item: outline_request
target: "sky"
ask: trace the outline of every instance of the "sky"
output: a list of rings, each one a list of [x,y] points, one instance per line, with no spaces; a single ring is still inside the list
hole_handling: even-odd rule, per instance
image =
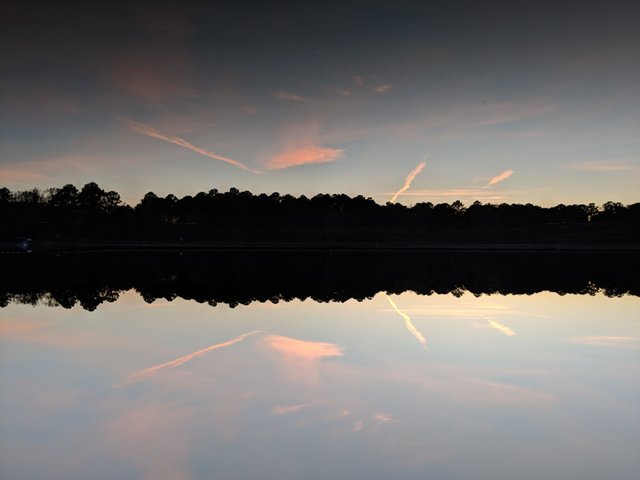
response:
[[[0,185],[19,190],[96,182],[103,188],[120,192],[125,201],[134,204],[147,192],[182,196],[212,189],[314,196],[319,193],[363,195],[384,203],[395,197],[402,204],[453,202],[532,203],[543,205],[616,201],[628,204],[640,201],[640,3],[620,0],[564,2],[392,1],[253,2],[197,1],[47,3],[3,1],[0,30]]]

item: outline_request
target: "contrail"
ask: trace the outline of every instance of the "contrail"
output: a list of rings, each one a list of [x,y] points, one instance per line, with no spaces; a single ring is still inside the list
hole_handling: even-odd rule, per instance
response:
[[[210,346],[170,361],[141,370],[129,376],[122,386],[125,386],[148,378],[167,368],[174,368],[182,365],[190,361],[211,351],[226,347],[242,341],[247,337],[261,332],[258,330],[246,333],[227,341]]]
[[[124,117],[118,117],[119,120],[128,128],[139,134],[162,140],[193,151],[202,155],[231,164],[243,170],[258,174],[261,172],[250,168],[240,162],[233,159],[218,155],[208,150],[196,146],[179,137],[165,134],[150,126]]]
[[[417,340],[421,344],[425,350],[428,350],[426,338],[418,331],[411,321],[410,317],[399,309],[395,303],[389,295],[385,294],[387,299],[393,308],[405,321],[405,326],[409,331]]]
[[[509,178],[513,175],[514,171],[509,169],[504,171],[498,175],[490,179],[486,186],[491,186],[503,181]]]
[[[427,154],[424,158],[414,169],[406,178],[403,186],[400,190],[395,193],[390,201],[391,203],[395,203],[398,196],[410,188],[410,186],[415,177],[420,173],[425,166],[425,161],[428,157]]]

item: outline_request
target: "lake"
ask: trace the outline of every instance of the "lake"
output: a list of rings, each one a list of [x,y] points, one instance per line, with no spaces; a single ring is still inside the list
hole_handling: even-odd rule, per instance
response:
[[[536,479],[636,479],[640,471],[640,298],[633,295],[607,296],[597,289],[590,296],[542,291],[527,295],[473,294],[455,289],[454,294],[377,293],[369,298],[319,302],[310,298],[275,303],[251,301],[232,308],[226,303],[204,303],[183,299],[144,298],[129,287],[87,311],[78,304],[66,309],[42,295],[31,302],[11,300],[0,312],[0,477],[4,479],[327,479]]]

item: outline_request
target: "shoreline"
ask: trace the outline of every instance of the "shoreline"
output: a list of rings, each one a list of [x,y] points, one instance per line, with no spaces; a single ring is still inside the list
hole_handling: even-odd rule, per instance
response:
[[[347,252],[469,252],[583,252],[606,253],[631,253],[640,252],[640,243],[612,243],[504,242],[469,243],[433,242],[404,242],[400,241],[372,242],[192,242],[123,241],[90,241],[86,242],[52,241],[34,242],[29,247],[30,252],[59,252],[63,251],[92,253],[121,252],[187,251],[191,252],[242,251],[280,251],[303,252],[330,252],[334,251]],[[19,249],[4,253],[23,253]]]

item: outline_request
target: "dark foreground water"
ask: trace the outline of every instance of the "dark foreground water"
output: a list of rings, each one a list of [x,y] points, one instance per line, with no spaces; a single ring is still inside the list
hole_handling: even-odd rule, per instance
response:
[[[636,479],[640,473],[640,297],[606,294],[591,283],[593,295],[561,294],[542,290],[529,295],[471,294],[460,285],[451,294],[377,293],[362,301],[339,297],[340,302],[295,299],[289,302],[247,302],[231,308],[224,302],[214,306],[182,298],[145,300],[135,290],[114,290],[90,312],[77,303],[64,309],[50,292],[12,294],[8,305],[0,310],[0,477],[4,479],[364,479]],[[175,290],[189,291],[185,283],[169,278]],[[67,297],[79,297],[61,278]],[[220,285],[219,271],[211,270],[212,284]]]

